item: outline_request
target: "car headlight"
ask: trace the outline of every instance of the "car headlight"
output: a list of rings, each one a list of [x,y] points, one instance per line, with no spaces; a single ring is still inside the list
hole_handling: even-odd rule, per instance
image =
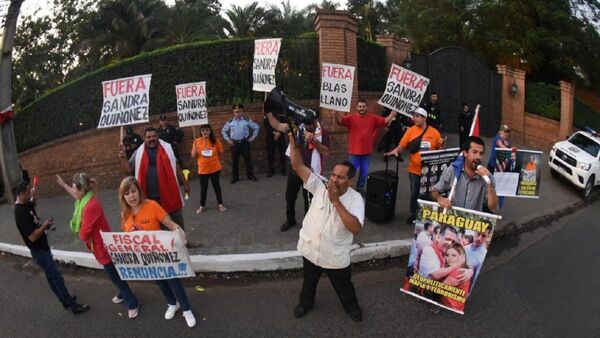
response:
[[[591,163],[577,162],[577,166],[579,169],[586,170],[586,171],[590,169],[591,167]]]

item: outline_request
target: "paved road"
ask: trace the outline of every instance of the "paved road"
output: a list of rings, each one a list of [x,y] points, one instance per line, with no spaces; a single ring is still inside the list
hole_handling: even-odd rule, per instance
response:
[[[296,272],[280,272],[267,274],[201,275],[184,283],[200,323],[191,331],[180,316],[169,322],[162,319],[165,306],[157,288],[151,283],[134,283],[133,287],[143,303],[140,316],[133,321],[126,319],[126,309],[109,301],[115,292],[102,272],[62,266],[69,289],[93,307],[89,312],[76,316],[65,311],[51,294],[38,268],[23,258],[0,254],[0,285],[4,286],[0,298],[0,325],[3,337],[46,336],[148,336],[200,335],[213,336],[451,336],[600,336],[600,298],[596,288],[600,283],[600,264],[597,258],[597,240],[600,236],[597,220],[600,216],[599,201],[572,215],[519,236],[494,244],[481,277],[463,316],[448,312],[432,315],[425,304],[402,294],[398,290],[405,263],[401,258],[356,266],[354,279],[365,315],[364,322],[354,324],[344,312],[325,276],[320,284],[315,308],[300,320],[293,319],[292,314],[301,284],[300,274]],[[193,291],[196,284],[205,287],[205,292]]]

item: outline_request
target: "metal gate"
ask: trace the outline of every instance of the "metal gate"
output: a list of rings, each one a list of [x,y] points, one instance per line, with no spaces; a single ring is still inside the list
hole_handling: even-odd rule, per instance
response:
[[[501,77],[496,71],[492,70],[479,58],[464,48],[454,47],[440,48],[429,55],[411,54],[411,70],[429,78],[430,82],[426,96],[422,101],[428,100],[430,92],[436,92],[440,95],[438,101],[440,105],[443,128],[443,132],[458,132],[458,115],[462,110],[462,104],[465,100],[470,103],[471,109],[475,109],[476,104],[481,104],[479,119],[481,136],[491,136],[497,133],[501,117]]]

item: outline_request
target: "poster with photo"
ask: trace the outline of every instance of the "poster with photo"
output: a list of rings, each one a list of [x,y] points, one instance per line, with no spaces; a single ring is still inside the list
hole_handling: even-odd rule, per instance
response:
[[[474,288],[487,254],[496,225],[501,216],[481,212],[457,207],[444,211],[437,203],[422,200],[418,200],[419,206],[407,272],[402,285],[401,291],[459,314],[464,314],[466,303]]]
[[[541,176],[542,152],[534,150],[526,150],[514,148],[496,148],[496,168],[494,174],[494,178],[496,186],[497,196],[528,198],[539,198],[539,192]]]
[[[431,189],[439,180],[444,170],[451,165],[451,164],[457,157],[460,153],[460,148],[451,148],[442,150],[426,151],[420,152],[421,156],[421,170],[420,195],[429,196]]]

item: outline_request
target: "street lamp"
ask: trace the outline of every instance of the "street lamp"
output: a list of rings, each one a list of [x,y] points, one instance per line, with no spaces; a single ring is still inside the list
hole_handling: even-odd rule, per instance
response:
[[[509,93],[511,96],[515,96],[518,92],[518,86],[515,79],[513,82],[510,87],[509,89]]]

